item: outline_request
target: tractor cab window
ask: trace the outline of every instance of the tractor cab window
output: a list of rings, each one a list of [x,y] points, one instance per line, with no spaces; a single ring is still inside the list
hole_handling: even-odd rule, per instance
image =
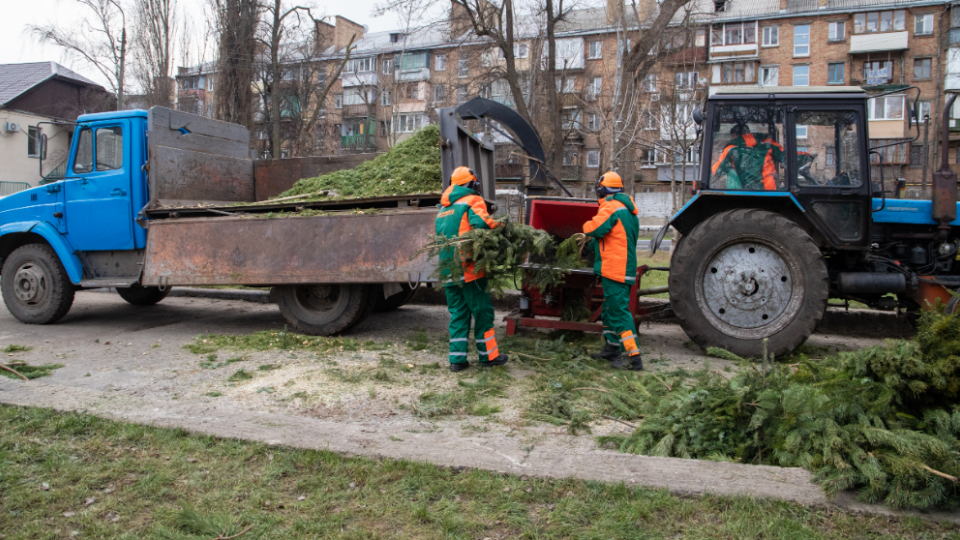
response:
[[[73,170],[75,174],[83,174],[90,173],[93,169],[93,139],[91,129],[84,128],[80,133],[76,149],[76,153]]]
[[[854,111],[832,110],[834,111],[800,111],[796,112],[797,183],[802,186],[832,186],[857,187],[861,185],[860,162],[860,139],[858,131],[858,114]]]
[[[712,136],[710,189],[725,190],[785,190],[787,186],[784,180],[783,113],[780,107],[773,105],[750,106],[730,105],[716,107]]]

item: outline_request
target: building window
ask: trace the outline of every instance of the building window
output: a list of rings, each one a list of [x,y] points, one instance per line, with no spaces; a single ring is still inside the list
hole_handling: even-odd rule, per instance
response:
[[[806,139],[808,134],[808,125],[796,125],[796,139]]]
[[[892,82],[893,76],[893,61],[875,61],[873,62],[864,62],[863,73],[863,77],[866,81],[868,85],[888,84]]]
[[[446,55],[436,55],[435,58],[435,71],[446,71]]]
[[[691,90],[695,88],[699,80],[699,72],[678,72],[675,76],[676,86],[680,89],[686,89]]]
[[[713,71],[712,80],[713,83],[751,83],[756,82],[756,66],[754,62],[728,62],[720,64],[716,64],[712,67]]]
[[[590,113],[588,116],[588,129],[593,132],[596,132],[600,130],[600,118],[599,114],[594,113]]]
[[[643,92],[658,92],[657,75],[655,74],[649,74],[645,76],[643,81],[642,88]]]
[[[577,155],[574,147],[567,146],[563,148],[562,165],[565,166],[571,166],[576,165],[576,159]]]
[[[825,163],[828,167],[836,165],[836,147],[828,144],[825,148]]]
[[[445,100],[445,85],[435,85],[434,88],[434,103],[438,104],[442,104]]]
[[[765,47],[771,47],[779,45],[779,29],[776,25],[762,28],[762,45]]]
[[[600,150],[587,150],[587,168],[591,168],[594,169],[599,168],[600,162]]]
[[[844,84],[845,80],[845,63],[830,63],[828,65],[827,84]]]
[[[387,75],[392,74],[393,64],[393,59],[384,59],[381,64],[382,70],[382,74]]]
[[[39,129],[35,126],[28,126],[28,157],[39,157]]]
[[[591,95],[595,96],[599,96],[601,92],[602,88],[602,77],[593,77],[589,86],[588,90]]]
[[[810,55],[810,25],[796,25],[794,28],[794,57],[805,57]]]
[[[458,78],[467,78],[469,74],[469,64],[467,58],[462,58],[458,60]]]
[[[809,86],[809,66],[804,65],[802,66],[793,66],[793,86]]]
[[[528,44],[524,43],[514,43],[514,57],[518,59],[524,59],[528,57]]]
[[[654,166],[657,162],[657,153],[656,149],[650,148],[645,148],[641,150],[641,154],[640,158],[641,166],[645,167],[649,167]]]
[[[932,35],[933,32],[934,14],[915,15],[915,35]]]
[[[418,84],[415,83],[406,85],[403,89],[403,97],[407,100],[418,100]]]
[[[570,77],[562,78],[558,77],[556,81],[557,91],[559,94],[560,92],[567,93],[573,93],[575,90],[575,85],[576,77]]]
[[[919,101],[918,104],[918,118],[920,123],[925,122],[927,118],[932,118],[931,113],[931,101]]]
[[[457,88],[457,100],[458,104],[466,103],[467,99],[467,88],[462,86]]]
[[[868,100],[869,120],[903,120],[904,100],[903,96],[886,96]]]
[[[830,22],[828,32],[828,40],[831,42],[841,42],[845,40],[845,22]]]
[[[869,139],[869,145],[874,148],[892,143],[902,142],[905,144],[898,144],[876,149],[879,156],[875,153],[871,152],[870,157],[870,162],[874,164],[879,164],[881,156],[884,164],[904,164],[908,163],[908,144],[901,139]]]
[[[394,124],[396,134],[397,133],[408,133],[413,132],[420,128],[422,119],[421,115],[417,114],[402,114],[396,116]]]
[[[766,66],[760,68],[759,86],[778,86],[778,66]]]
[[[348,61],[344,69],[344,72],[351,73],[374,71],[375,63],[375,58],[371,57],[358,59],[352,59]]]
[[[910,153],[909,164],[911,168],[922,168],[924,164],[925,153],[923,151],[925,146],[921,145],[910,145]]]
[[[711,45],[718,46],[724,46],[746,44],[757,44],[757,22],[748,22],[746,23],[734,23],[718,25],[713,25],[711,40]]]
[[[334,108],[337,109],[341,109],[343,106],[343,94],[341,93],[335,93],[334,96],[334,103],[335,101]]]
[[[865,13],[858,13],[854,15],[854,30],[855,34],[894,31],[901,31],[905,30],[906,11],[902,10],[875,12]]]
[[[918,59],[920,58],[914,60],[914,79],[929,79],[931,76],[931,69],[932,59],[928,58]]]
[[[582,127],[581,118],[581,110],[574,108],[568,108],[563,110],[561,118],[562,118],[562,129],[567,130],[574,130]]]
[[[589,59],[600,59],[602,56],[602,42],[598,41],[594,41],[589,43],[589,47],[588,56]]]

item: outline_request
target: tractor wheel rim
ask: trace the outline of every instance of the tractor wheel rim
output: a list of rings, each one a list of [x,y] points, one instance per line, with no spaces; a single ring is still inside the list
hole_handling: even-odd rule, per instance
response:
[[[701,311],[712,325],[727,334],[740,339],[760,339],[770,336],[783,329],[799,312],[803,299],[802,269],[787,249],[768,239],[755,238],[745,239],[741,237],[719,245],[701,263],[697,298]]]
[[[28,262],[21,265],[15,273],[14,286],[15,296],[21,304],[28,305],[33,305],[42,304],[49,295],[48,284],[48,280],[45,271],[33,262]]]

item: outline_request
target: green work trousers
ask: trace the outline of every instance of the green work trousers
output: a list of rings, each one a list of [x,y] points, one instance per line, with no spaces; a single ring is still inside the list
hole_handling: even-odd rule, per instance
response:
[[[488,283],[486,278],[482,278],[459,285],[448,285],[444,287],[449,311],[451,316],[449,327],[450,341],[449,361],[454,364],[467,362],[469,334],[472,319],[474,323],[474,333],[480,361],[484,362],[496,359],[499,355],[493,323],[494,317],[494,309],[487,288]]]
[[[636,356],[640,354],[637,342],[636,326],[629,308],[631,290],[632,286],[603,277],[602,284],[604,295],[604,301],[602,307],[603,335],[608,344],[619,346],[621,353],[625,353],[629,356]]]

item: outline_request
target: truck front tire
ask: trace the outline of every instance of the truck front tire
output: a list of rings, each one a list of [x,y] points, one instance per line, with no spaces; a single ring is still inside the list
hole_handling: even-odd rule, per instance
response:
[[[0,287],[4,301],[9,311],[20,321],[29,324],[49,324],[57,321],[66,315],[72,305],[75,293],[75,289],[57,255],[51,247],[43,244],[28,244],[14,250],[4,262],[0,279]]]
[[[370,286],[362,284],[319,284],[313,285],[275,286],[273,295],[284,317],[291,326],[303,333],[313,335],[330,335],[337,334],[358,324],[370,313],[374,304],[370,295]]]
[[[823,317],[829,294],[829,280],[826,265],[819,248],[802,228],[784,216],[757,209],[738,209],[714,215],[698,225],[679,244],[672,258],[669,286],[671,304],[684,330],[693,341],[703,347],[716,346],[741,356],[759,356],[763,351],[763,340],[768,339],[767,351],[778,356],[791,352],[812,334]]]
[[[133,305],[140,306],[151,306],[161,302],[169,293],[172,287],[145,287],[137,285],[127,288],[117,288],[117,292],[124,300]]]

